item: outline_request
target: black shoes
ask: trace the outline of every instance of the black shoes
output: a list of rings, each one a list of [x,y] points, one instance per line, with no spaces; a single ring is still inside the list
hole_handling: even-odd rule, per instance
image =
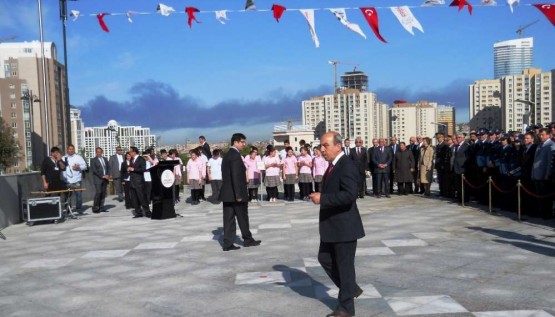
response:
[[[238,246],[232,245],[229,247],[223,247],[223,251],[231,251],[238,250],[241,248]]]
[[[244,242],[244,247],[248,247],[259,246],[261,244],[261,240],[251,240],[253,241],[248,241]]]
[[[140,218],[144,216],[142,215],[135,215],[131,218],[135,219],[133,218]]]

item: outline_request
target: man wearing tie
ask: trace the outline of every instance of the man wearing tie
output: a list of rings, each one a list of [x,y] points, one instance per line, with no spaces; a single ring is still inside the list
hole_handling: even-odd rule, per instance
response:
[[[330,163],[323,177],[321,193],[311,193],[310,198],[314,203],[320,205],[319,225],[320,241],[318,260],[327,274],[339,289],[337,308],[327,316],[338,317],[349,317],[355,315],[354,299],[362,294],[363,290],[356,284],[356,276],[354,263],[357,244],[357,240],[365,236],[364,230],[359,212],[356,203],[358,189],[356,184],[359,177],[359,172],[354,162],[345,155],[342,149],[340,136],[335,132],[328,132],[321,137],[321,143],[320,147],[323,157]]]
[[[129,151],[131,158],[130,166],[126,169],[130,175],[130,195],[132,203],[134,207],[134,218],[139,218],[144,216],[151,217],[151,213],[149,207],[149,203],[146,199],[145,190],[145,183],[144,174],[146,170],[146,162],[145,158],[139,155],[137,147],[132,146]]]
[[[392,154],[393,159],[399,148],[399,144],[397,142],[397,137],[393,135],[390,139],[390,147]],[[396,184],[395,175],[395,171],[392,169],[390,169],[389,178],[389,192],[393,194],[393,188],[395,182]]]
[[[464,190],[464,202],[469,202],[469,196],[466,184],[464,184],[464,188],[463,190],[462,178],[462,174],[464,174],[467,169],[468,152],[469,146],[465,140],[465,136],[461,133],[457,133],[456,138],[457,142],[454,148],[454,152],[451,159],[453,160],[453,171],[455,175],[455,186],[457,194],[457,200],[459,203],[463,203],[463,199],[462,195]]]
[[[348,156],[350,156],[350,139],[348,138],[347,137],[344,141],[344,147],[342,149],[343,153]]]
[[[121,202],[123,201],[123,192],[121,174],[121,166],[124,160],[122,147],[118,146],[116,149],[116,154],[112,155],[109,160],[110,170],[110,174],[115,190],[117,196],[117,200]]]
[[[363,146],[363,141],[361,137],[357,137],[355,140],[355,148],[352,148],[350,152],[350,157],[355,163],[359,172],[358,189],[358,198],[364,198],[366,190],[366,173],[368,165],[368,161],[367,150]]]
[[[386,146],[386,139],[382,137],[379,141],[379,146],[377,150],[374,150],[372,158],[373,165],[375,166],[374,173],[377,177],[378,192],[376,196],[378,198],[382,197],[381,196],[382,191],[388,199],[390,198],[389,185],[389,180],[391,168],[391,163],[393,158],[392,153],[390,148]]]
[[[103,211],[106,194],[108,182],[110,178],[110,166],[108,161],[103,155],[103,149],[100,147],[96,147],[96,157],[92,159],[91,165],[92,165],[93,178],[93,182],[95,187],[95,195],[92,209],[93,213],[99,213]]]

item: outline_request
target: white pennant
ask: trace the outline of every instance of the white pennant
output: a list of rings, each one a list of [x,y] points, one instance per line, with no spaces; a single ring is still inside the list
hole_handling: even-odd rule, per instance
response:
[[[157,11],[163,16],[168,16],[172,13],[176,11],[175,10],[173,7],[167,6],[161,3],[159,3],[157,7]]]
[[[138,12],[132,11],[127,11],[126,13],[127,19],[129,23],[133,23],[132,16],[134,14]]]
[[[336,17],[342,24],[354,32],[360,35],[364,38],[368,38],[366,36],[361,29],[358,24],[355,24],[348,21],[346,16],[346,12],[344,8],[331,8],[333,9],[329,9]]]
[[[520,0],[507,0],[507,4],[508,3],[510,7],[511,13],[514,13],[513,9],[513,5],[516,3],[519,4],[520,2]]]
[[[316,48],[318,48],[320,44],[319,45],[319,40],[316,33],[315,29],[315,25],[314,10],[312,9],[300,9],[300,12],[306,20],[308,24],[312,39]]]
[[[227,14],[226,15],[227,10],[222,10],[218,11],[215,11],[215,13],[217,21],[221,23],[221,24],[225,24],[225,21],[228,21]]]
[[[71,18],[72,16],[73,18],[74,23],[79,17],[80,15],[80,11],[75,10],[71,10],[70,14]]]
[[[416,19],[408,6],[403,6],[399,7],[392,7],[390,8],[393,13],[397,18],[401,24],[410,34],[414,35],[413,27],[417,29],[424,33],[424,31],[421,25],[417,19]]]
[[[420,6],[431,6],[444,5],[445,3],[445,1],[443,0],[427,0]]]
[[[495,0],[481,0],[481,3],[480,4],[484,6],[496,6],[497,4]]]

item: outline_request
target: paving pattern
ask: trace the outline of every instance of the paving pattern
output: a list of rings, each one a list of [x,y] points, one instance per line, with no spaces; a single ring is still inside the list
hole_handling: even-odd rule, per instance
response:
[[[318,206],[302,201],[257,204],[250,206],[251,231],[263,245],[230,252],[221,251],[222,227],[221,206],[206,202],[193,206],[183,202],[177,205],[182,217],[168,220],[132,219],[131,212],[110,197],[108,213],[86,215],[77,220],[70,220],[57,224],[16,225],[3,230],[8,240],[0,240],[0,316],[325,316],[335,307],[337,291],[316,260],[318,245]],[[508,214],[490,214],[477,208],[464,208],[440,199],[415,196],[394,196],[390,199],[366,198],[358,201],[367,236],[359,241],[356,258],[357,279],[364,292],[355,302],[357,316],[413,316],[542,317],[555,316],[555,234],[552,222],[517,222]]]

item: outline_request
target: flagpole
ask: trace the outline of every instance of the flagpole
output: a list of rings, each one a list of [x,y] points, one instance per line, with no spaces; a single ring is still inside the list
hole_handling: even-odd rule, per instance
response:
[[[42,82],[45,117],[45,130],[46,138],[45,136],[46,151],[47,157],[50,150],[50,140],[49,117],[49,103],[47,87],[46,64],[45,56],[44,39],[44,34],[42,16],[42,0],[37,0],[38,11],[39,23],[39,28],[41,49],[42,71]]]

